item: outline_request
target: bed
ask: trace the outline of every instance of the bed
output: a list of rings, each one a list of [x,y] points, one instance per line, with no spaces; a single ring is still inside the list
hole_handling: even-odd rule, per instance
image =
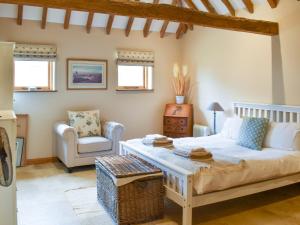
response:
[[[199,171],[200,166],[199,162],[187,162],[188,160],[181,157],[177,157],[166,149],[157,149],[154,151],[149,147],[143,145],[139,139],[135,139],[120,143],[120,154],[134,154],[159,167],[164,172],[164,182],[166,190],[166,197],[178,204],[183,208],[183,216],[182,225],[192,225],[192,208],[232,199],[288,185],[300,182],[300,151],[288,151],[278,148],[265,148],[261,151],[251,150],[237,145],[234,140],[228,138],[224,138],[224,134],[213,135],[213,136],[198,138],[186,138],[174,140],[175,144],[200,145],[208,149],[213,153],[220,153],[231,156],[238,160],[243,159],[246,163],[245,168],[240,162],[228,168],[225,173],[221,170],[213,169],[206,171]],[[235,115],[240,118],[245,116],[258,117],[264,117],[268,118],[272,121],[280,123],[293,122],[300,123],[300,107],[290,106],[271,105],[240,103],[234,103],[233,108]]]

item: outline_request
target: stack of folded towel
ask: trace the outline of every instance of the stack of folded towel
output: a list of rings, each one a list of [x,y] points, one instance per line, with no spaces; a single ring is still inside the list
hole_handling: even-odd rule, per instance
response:
[[[158,134],[150,134],[152,135],[147,135],[143,138],[142,143],[146,145],[152,145],[154,147],[164,147],[168,148],[173,147],[173,141],[172,139],[162,135]]]
[[[206,161],[210,161],[213,159],[213,155],[208,151],[204,148],[200,147],[195,148],[182,146],[176,146],[176,147],[174,150],[174,154],[184,157],[189,158],[193,160]]]

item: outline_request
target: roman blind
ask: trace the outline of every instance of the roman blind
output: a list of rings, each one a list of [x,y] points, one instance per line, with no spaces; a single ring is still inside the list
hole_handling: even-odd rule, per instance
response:
[[[154,66],[154,52],[152,51],[144,51],[134,50],[118,49],[117,52],[117,64],[126,65],[133,65],[150,66]]]
[[[51,61],[56,59],[57,54],[57,50],[56,46],[50,45],[43,45],[25,44],[16,44],[15,47],[14,52],[14,56],[16,59],[29,60],[36,60],[34,61],[44,60]]]

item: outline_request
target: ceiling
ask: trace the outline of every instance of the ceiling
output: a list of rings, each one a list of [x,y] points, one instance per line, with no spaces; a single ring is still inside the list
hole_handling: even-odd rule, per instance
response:
[[[33,20],[40,21],[42,17],[42,7],[24,6],[23,13],[23,20]],[[52,23],[58,23],[63,24],[65,17],[65,10],[61,9],[56,9],[48,8],[47,22]],[[18,9],[17,5],[0,3],[0,17],[9,18],[17,18]],[[89,12],[72,11],[70,19],[70,25],[77,25],[86,26]],[[92,24],[92,27],[99,28],[104,28],[106,27],[109,15],[97,13],[95,13]],[[229,15],[229,12],[225,5],[222,2],[222,0],[210,0],[210,2],[216,10],[218,14]],[[127,25],[128,17],[120,16],[115,16],[112,27],[114,29],[125,29]],[[135,18],[131,30],[143,30],[146,20],[142,18]],[[163,21],[153,20],[152,25],[151,23],[150,31],[155,32],[159,32],[163,24]],[[236,11],[246,8],[242,0],[230,0],[231,3]],[[170,22],[167,28],[166,33],[176,33],[179,24],[174,22]],[[206,7],[198,0],[192,0],[198,9],[202,11],[207,11]],[[252,0],[253,4],[267,4],[266,0]],[[160,0],[159,3],[171,4],[172,0]],[[150,3],[154,2],[151,0],[142,0],[142,2]],[[186,4],[183,6],[187,7]]]

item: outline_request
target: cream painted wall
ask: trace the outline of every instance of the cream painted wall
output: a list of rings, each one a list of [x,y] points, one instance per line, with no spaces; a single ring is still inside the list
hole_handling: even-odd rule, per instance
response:
[[[13,74],[13,53],[14,43],[4,42],[0,42],[0,59],[1,57],[0,64],[0,110],[12,110],[13,108],[13,95],[12,97],[13,89],[13,77],[10,75]]]
[[[117,30],[113,30],[111,35],[106,35],[102,29],[92,29],[91,35],[86,33],[84,27],[76,26],[71,26],[69,30],[64,30],[62,25],[54,24],[47,24],[46,30],[40,30],[40,23],[36,22],[24,21],[23,26],[17,26],[15,20],[4,19],[0,19],[0,40],[5,41],[15,41],[18,43],[29,43],[56,44],[58,48],[57,75],[56,82],[58,93],[18,93],[14,95],[15,100],[14,107],[17,113],[28,113],[30,116],[29,129],[28,158],[36,158],[49,157],[55,154],[52,144],[52,127],[55,121],[66,119],[66,110],[91,109],[101,109],[101,119],[108,120],[115,120],[124,124],[126,128],[125,135],[125,139],[129,138],[140,137],[148,133],[157,132],[162,132],[162,118],[165,104],[173,100],[173,93],[171,85],[169,84],[173,63],[179,60],[179,42],[173,37],[168,37],[161,39],[158,34],[152,34],[147,38],[143,38],[141,32],[132,32],[128,38],[125,37],[124,31]],[[151,50],[155,51],[155,70],[154,91],[141,93],[139,92],[119,92],[115,91],[117,79],[116,81],[115,51],[117,47],[128,48],[133,48]],[[90,91],[66,91],[66,59],[70,57],[100,59],[107,59],[109,64],[108,69],[108,90]]]
[[[198,27],[193,32],[189,32],[182,40],[181,53],[182,51],[182,61],[189,66],[191,76],[193,81],[192,94],[190,100],[195,106],[195,118],[196,122],[212,125],[212,113],[205,110],[211,102],[218,101],[225,108],[225,113],[218,113],[218,119],[219,123],[218,129],[220,130],[225,117],[231,115],[231,110],[232,102],[237,101],[300,105],[300,43],[299,39],[300,35],[300,2],[294,1],[280,1],[278,8],[272,9],[266,4],[255,7],[255,13],[252,15],[244,11],[240,12],[238,16],[260,19],[278,21],[280,26],[280,36],[271,38],[266,36]]]
[[[160,40],[158,33],[152,34],[147,38],[143,38],[141,32],[132,32],[127,39],[122,31],[114,30],[108,37],[102,29],[93,29],[91,34],[86,34],[83,27],[72,26],[69,30],[63,30],[62,25],[48,24],[46,30],[40,30],[40,24],[36,22],[24,21],[24,25],[18,27],[14,20],[0,19],[0,41],[10,41],[49,44],[56,44],[58,48],[57,81],[58,93],[31,93],[15,95],[15,108],[18,113],[30,113],[29,148],[28,158],[50,157],[55,154],[52,147],[52,126],[55,121],[64,119],[68,109],[101,108],[102,118],[108,120],[113,119],[124,123],[126,127],[125,138],[139,137],[147,133],[162,131],[162,116],[165,103],[173,101],[173,92],[169,83],[174,62],[181,61],[189,66],[190,74],[192,78],[192,88],[190,100],[194,105],[195,122],[207,124],[211,124],[212,114],[206,111],[207,105],[213,101],[219,101],[226,110],[225,114],[218,114],[219,123],[219,130],[225,117],[231,114],[231,105],[233,101],[241,101],[267,103],[276,103],[300,105],[300,50],[300,44],[298,40],[300,35],[300,3],[296,1],[281,1],[277,9],[271,9],[268,4],[255,7],[255,13],[251,15],[245,11],[240,12],[238,16],[251,17],[261,19],[279,21],[280,27],[280,37],[275,38],[259,35],[206,28],[196,27],[194,31],[188,33],[179,41],[175,40],[174,35]],[[154,50],[156,55],[155,78],[155,91],[148,93],[124,93],[115,91],[116,81],[116,70],[114,62],[114,52],[117,47],[150,49]],[[109,59],[108,91],[66,91],[66,68],[65,61],[69,57]]]

